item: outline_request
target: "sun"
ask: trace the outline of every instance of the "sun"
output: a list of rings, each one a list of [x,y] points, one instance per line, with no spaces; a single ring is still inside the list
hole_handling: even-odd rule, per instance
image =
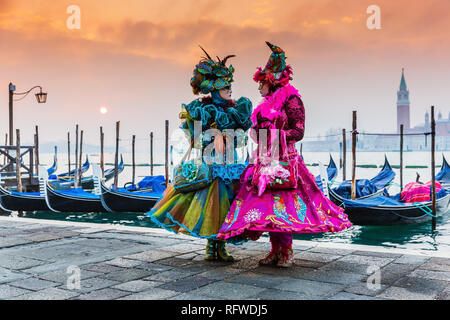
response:
[[[101,107],[100,109],[100,113],[102,114],[106,114],[108,111],[109,110],[105,107]]]

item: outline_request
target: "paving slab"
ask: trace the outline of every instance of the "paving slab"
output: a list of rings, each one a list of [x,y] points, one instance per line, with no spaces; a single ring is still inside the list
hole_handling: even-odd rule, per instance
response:
[[[320,299],[327,298],[336,294],[344,289],[346,285],[339,284],[329,283],[325,286],[323,282],[316,281],[295,279],[288,279],[279,284],[274,288],[285,291],[289,291],[296,292],[305,296],[311,299]]]
[[[222,280],[226,278],[232,277],[237,274],[239,274],[246,271],[244,270],[246,269],[241,269],[225,267],[220,267],[200,273],[198,274],[201,276],[205,277],[209,279],[218,280]]]
[[[177,280],[191,276],[197,273],[193,272],[190,272],[179,270],[179,268],[175,268],[177,269],[174,269],[158,273],[152,275],[143,279],[143,280],[147,280],[163,282],[170,282],[174,280]]]
[[[417,266],[417,265],[400,264],[396,263],[391,263],[380,269],[379,273],[380,277],[380,284],[392,285],[396,281],[412,273]],[[366,281],[370,277],[369,275],[362,280]]]
[[[269,288],[275,288],[279,286],[282,282],[289,278],[281,276],[274,275],[268,278],[266,275],[249,271],[250,272],[244,272],[234,276],[224,279],[225,282],[239,283],[268,289]],[[291,279],[294,280],[296,279]]]
[[[381,284],[376,285],[372,283],[370,283],[370,287],[367,282],[360,282],[349,286],[344,289],[345,292],[352,293],[357,295],[370,296],[376,296],[378,295],[386,289],[388,288],[388,286],[384,284],[379,283]]]
[[[441,264],[433,262],[429,260],[427,262],[419,266],[418,269],[422,269],[434,271],[450,272],[450,265],[445,264]]]
[[[149,276],[153,274],[153,272],[141,269],[133,269],[129,268],[124,270],[107,273],[104,274],[99,276],[100,278],[107,279],[120,282],[127,282],[133,280],[142,279]]]
[[[226,300],[237,300],[246,299],[257,295],[266,289],[258,287],[242,284],[231,283],[223,282],[216,282],[211,284],[207,285],[195,290],[191,291],[194,294],[202,295],[207,296],[214,298]]]
[[[211,279],[201,276],[197,275],[193,275],[182,279],[169,282],[159,286],[159,288],[183,293],[191,291],[207,285],[216,281],[216,280]]]
[[[125,291],[123,291],[116,289],[110,288],[106,288],[104,289],[98,290],[90,292],[91,293],[81,295],[76,298],[76,300],[111,300],[120,298],[125,296],[130,295],[130,293]]]
[[[5,284],[1,285],[0,286],[0,300],[11,298],[19,296],[33,292],[34,291],[19,288],[15,287]]]
[[[339,259],[338,261],[342,262],[346,262],[355,264],[359,264],[369,266],[380,267],[380,268],[394,261],[394,258],[389,258],[374,256],[363,255],[349,254]]]
[[[345,292],[341,292],[327,299],[330,300],[376,300],[374,297],[370,296],[356,294],[352,293]]]
[[[425,278],[411,277],[405,277],[396,281],[393,285],[397,287],[402,287],[407,289],[411,292],[420,293],[430,296],[434,298],[436,297],[448,287],[450,283],[446,281],[429,279]]]
[[[133,294],[124,297],[117,300],[165,300],[180,294],[179,292],[157,288],[153,288],[150,290]]]
[[[40,290],[58,286],[59,284],[55,282],[44,280],[35,277],[32,277],[21,280],[19,280],[11,282],[10,285],[13,286],[20,288],[34,291],[38,291]]]
[[[12,255],[4,254],[0,254],[0,267],[7,268],[13,270],[21,270],[48,263],[48,262],[40,260]]]
[[[306,251],[295,253],[294,251],[294,257],[295,259],[308,260],[318,262],[322,262],[326,263],[329,262],[342,258],[342,255],[330,254],[325,253],[321,253]]]
[[[417,269],[410,274],[413,277],[427,278],[430,279],[441,280],[450,281],[450,274],[449,272],[439,271],[433,271],[427,270]]]
[[[83,293],[88,293],[93,291],[97,291],[106,288],[111,287],[120,283],[121,282],[96,277],[87,279],[80,281],[80,288],[68,288],[66,283],[58,288],[76,292],[80,294]]]
[[[116,266],[124,268],[128,268],[137,266],[143,263],[142,261],[129,259],[119,257],[109,261],[105,261],[105,263],[114,266]]]
[[[339,270],[314,270],[307,273],[301,275],[300,278],[310,280],[328,283],[332,283],[346,285],[350,285],[361,281],[365,276],[357,273],[351,273]]]
[[[402,255],[402,256],[394,260],[396,261],[393,262],[401,264],[420,265],[430,260],[430,257],[426,256],[414,255]]]
[[[149,262],[153,262],[171,257],[177,255],[173,252],[164,251],[156,250],[152,250],[150,251],[146,251],[126,256],[124,258]]]
[[[140,292],[145,291],[151,288],[161,285],[161,282],[152,281],[138,280],[132,280],[134,281],[124,282],[126,283],[121,283],[112,287],[112,288],[124,291],[136,292]]]
[[[271,288],[270,288],[257,293],[256,295],[251,296],[245,299],[256,300],[284,300],[282,301],[289,300],[312,300],[311,298],[307,296],[297,292],[287,291]]]
[[[20,272],[14,272],[8,269],[7,269],[0,267],[0,284],[7,283],[19,280],[20,279],[28,278],[31,276],[30,275]]]
[[[429,295],[410,291],[409,289],[405,288],[392,286],[388,288],[380,294],[375,297],[380,298],[394,300],[433,300],[434,295]]]
[[[79,295],[78,293],[65,290],[58,288],[51,287],[46,289],[30,293],[27,293],[23,295],[11,298],[8,300],[66,300],[70,299]]]
[[[35,275],[37,277],[41,279],[56,282],[62,284],[66,284],[68,279],[72,274],[72,272],[66,268],[62,269]],[[81,280],[85,280],[91,278],[101,275],[101,273],[89,271],[87,270],[80,270],[80,278]]]

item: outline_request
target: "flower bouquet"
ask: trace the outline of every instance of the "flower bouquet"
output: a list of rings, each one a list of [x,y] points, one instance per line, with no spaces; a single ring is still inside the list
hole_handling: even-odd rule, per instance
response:
[[[266,187],[272,189],[288,189],[296,187],[296,174],[293,165],[289,162],[280,161],[272,160],[269,164],[261,166],[258,173],[258,184],[257,182],[259,196],[265,191]]]

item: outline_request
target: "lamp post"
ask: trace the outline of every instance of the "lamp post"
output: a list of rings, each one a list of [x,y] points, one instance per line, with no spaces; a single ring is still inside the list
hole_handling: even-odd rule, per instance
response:
[[[47,97],[47,93],[43,92],[41,86],[35,86],[28,90],[29,91],[19,93],[15,92],[16,88],[12,83],[9,83],[9,143],[11,146],[14,144],[13,133],[13,101],[19,101],[23,99],[34,89],[38,88],[40,89],[39,93],[36,93],[35,95],[38,103],[46,103]],[[14,96],[23,96],[18,99],[14,100]]]

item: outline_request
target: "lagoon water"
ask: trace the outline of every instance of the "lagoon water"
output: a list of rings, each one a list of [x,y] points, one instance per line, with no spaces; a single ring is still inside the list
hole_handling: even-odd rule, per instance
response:
[[[372,227],[354,226],[350,229],[336,234],[309,234],[295,235],[296,239],[343,243],[372,245],[419,250],[426,250],[450,252],[450,212],[437,220],[437,229],[433,232],[430,223],[400,226]],[[73,221],[117,224],[156,228],[145,213],[122,213],[118,214],[104,213],[64,213],[40,212],[38,213],[24,213],[24,217]],[[404,152],[404,166],[427,166],[427,168],[404,168],[404,184],[416,180],[416,172],[420,174],[420,179],[423,183],[431,179],[431,154],[427,152]],[[356,168],[356,178],[371,178],[377,174],[384,162],[385,153],[375,152],[357,152],[357,165],[377,165],[379,168]],[[328,164],[330,152],[311,152],[302,154],[306,164],[320,163]],[[119,176],[119,186],[132,180],[132,169],[129,165],[124,170]],[[61,152],[58,157],[59,163],[58,173],[67,171],[67,155]],[[150,173],[150,168],[146,166],[136,166],[136,181]],[[394,169],[397,175],[389,191],[391,195],[399,192],[399,169]],[[389,152],[385,154],[392,165],[399,165],[399,152]],[[149,163],[148,153],[136,153],[136,164]],[[41,154],[41,163],[51,165],[53,154]],[[347,153],[347,179],[351,179],[351,153]],[[307,166],[311,173],[315,175],[319,174],[319,166]],[[105,163],[113,163],[115,157],[111,154],[105,154]],[[156,166],[153,174],[164,174],[164,166]],[[156,154],[154,163],[163,163],[164,155]],[[436,153],[436,165],[442,165],[442,153]],[[124,160],[126,164],[131,164],[131,154],[124,154]],[[339,153],[331,153],[338,167],[339,167]],[[175,166],[183,154],[177,154],[172,157]],[[99,155],[89,155],[91,162],[99,162]],[[339,171],[336,181],[342,181],[342,170]],[[450,161],[450,152],[444,152],[445,157]],[[91,168],[86,174],[91,174]],[[438,166],[436,172],[440,171]]]

